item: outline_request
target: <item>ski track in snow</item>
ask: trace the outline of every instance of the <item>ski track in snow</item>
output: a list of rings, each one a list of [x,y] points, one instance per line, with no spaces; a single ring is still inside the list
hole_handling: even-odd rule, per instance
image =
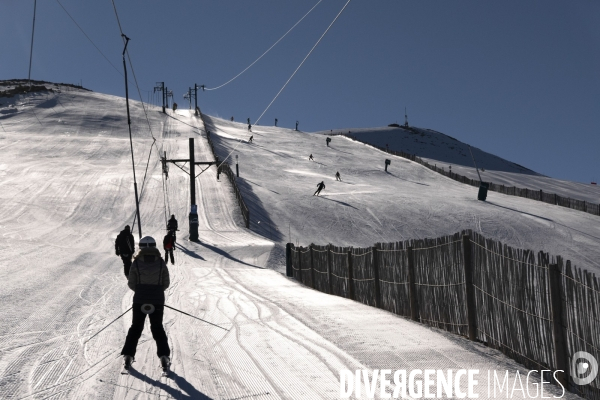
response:
[[[388,188],[377,183],[378,172],[364,172],[365,164],[353,164],[343,172],[340,190],[328,185],[321,198],[311,197],[316,176],[331,176],[330,167],[362,153],[363,147],[333,139],[340,153],[332,164],[315,144],[313,152],[318,163],[301,166],[306,157],[298,152],[254,146],[257,157],[285,158],[311,185],[290,184],[286,168],[272,167],[274,179],[259,176],[266,170],[253,162],[251,154],[242,152],[242,167],[258,199],[273,209],[254,209],[252,225],[263,236],[242,227],[236,198],[226,178],[217,181],[214,166],[196,178],[200,243],[188,242],[186,233],[189,204],[189,177],[172,165],[166,185],[171,213],[177,216],[181,225],[174,265],[169,265],[172,283],[167,292],[167,304],[227,329],[220,329],[166,308],[164,322],[172,352],[172,372],[168,378],[162,378],[147,320],[130,375],[121,375],[120,350],[131,321],[130,312],[89,342],[88,338],[131,306],[132,292],[127,288],[120,259],[114,255],[114,238],[123,225],[132,221],[133,196],[129,148],[122,98],[80,91],[30,97],[28,108],[2,119],[6,137],[14,142],[2,153],[9,170],[0,183],[0,248],[8,261],[0,269],[2,307],[0,311],[0,392],[2,399],[76,399],[99,398],[130,399],[338,399],[340,369],[470,368],[524,370],[496,351],[353,301],[313,291],[265,267],[275,243],[267,239],[275,228],[287,239],[287,224],[291,220],[294,238],[308,239],[324,225],[323,240],[338,244],[339,231],[360,243],[359,232],[372,242],[438,235],[437,224],[456,231],[466,223],[485,234],[493,233],[508,241],[521,241],[523,225],[493,223],[507,213],[528,224],[540,224],[533,209],[518,199],[500,204],[526,213],[489,206],[490,215],[439,201],[420,205],[408,195],[386,199]],[[201,121],[183,109],[164,117],[155,106],[148,111],[159,148],[170,158],[187,158],[188,137],[196,138],[196,160],[211,159]],[[144,234],[163,239],[165,220],[160,163],[151,163],[140,206]],[[132,102],[136,169],[140,188],[149,148],[139,103]],[[418,188],[413,182],[445,184],[439,178],[419,169],[403,171],[395,181]],[[219,122],[219,130],[234,140],[248,137],[236,124]],[[442,189],[449,198],[462,196],[463,188],[452,183]],[[388,214],[400,204],[406,207],[403,212],[415,212],[416,220]],[[257,140],[265,141],[271,128],[255,126]],[[541,227],[574,235],[571,229],[544,222]],[[299,190],[309,191],[306,204],[288,200],[301,197]],[[310,135],[297,133],[312,147]],[[293,205],[287,217],[279,211]],[[315,217],[309,211],[327,208]],[[366,181],[359,176],[363,173],[374,181]],[[299,221],[291,214],[304,213]],[[257,225],[257,213],[265,224]]]

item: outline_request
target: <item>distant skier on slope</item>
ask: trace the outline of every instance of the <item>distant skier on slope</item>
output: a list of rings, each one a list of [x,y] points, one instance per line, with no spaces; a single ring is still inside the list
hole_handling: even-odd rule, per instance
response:
[[[116,255],[121,257],[124,265],[124,273],[126,277],[128,277],[130,268],[132,261],[132,257],[135,251],[135,243],[133,235],[131,233],[129,225],[126,225],[124,229],[119,233],[115,241],[115,249]]]
[[[169,231],[165,236],[163,240],[163,247],[165,251],[165,256],[164,260],[166,265],[168,262],[169,254],[171,259],[171,264],[174,264],[174,258],[173,253],[175,245],[175,236],[174,231]]]
[[[317,189],[315,193],[313,195],[319,196],[320,192],[325,188],[324,180],[317,185]]]
[[[329,147],[329,143],[331,142],[331,138],[329,137],[327,137],[326,140],[327,147]]]
[[[253,136],[252,134],[248,141],[249,143],[253,143]]]
[[[164,292],[170,285],[169,271],[161,256],[160,252],[156,247],[156,242],[152,237],[146,236],[140,240],[139,245],[140,250],[132,264],[128,279],[128,286],[134,293],[132,311],[132,324],[129,330],[121,353],[124,357],[124,369],[128,371],[135,358],[136,350],[139,339],[143,331],[146,315],[149,314],[152,335],[156,343],[158,356],[160,360],[163,371],[167,372],[170,365],[170,350],[167,336],[162,325],[165,299]]]
[[[252,132],[252,125],[250,124],[248,124],[248,131]]]
[[[310,153],[309,160],[314,161],[313,155],[311,154]]]
[[[336,181],[341,181],[341,177],[339,172],[340,171],[336,172],[335,177],[336,177]]]

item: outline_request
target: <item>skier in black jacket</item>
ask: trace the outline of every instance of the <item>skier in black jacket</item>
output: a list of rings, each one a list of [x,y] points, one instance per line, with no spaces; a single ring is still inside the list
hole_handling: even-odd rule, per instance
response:
[[[175,242],[176,240],[176,232],[178,229],[178,222],[175,217],[176,216],[172,215],[167,224],[167,229],[168,231],[173,233],[173,236]]]
[[[132,309],[133,313],[131,326],[129,330],[121,353],[124,357],[124,367],[127,371],[134,360],[137,345],[144,328],[145,317],[149,314],[152,335],[156,343],[158,356],[164,372],[168,371],[170,363],[170,350],[167,337],[162,323],[165,299],[164,291],[170,286],[170,278],[168,269],[161,256],[160,252],[156,247],[156,241],[148,236],[141,239],[139,243],[140,250],[133,263],[128,278],[128,286],[134,293]]]
[[[325,187],[324,180],[317,185],[317,189],[313,196],[316,195],[318,196],[320,194],[321,190],[325,189]]]
[[[135,243],[133,235],[131,233],[129,224],[125,226],[125,227],[118,235],[115,242],[115,249],[116,255],[121,257],[124,265],[124,273],[126,277],[128,277],[130,268],[132,261],[132,257],[135,251]]]

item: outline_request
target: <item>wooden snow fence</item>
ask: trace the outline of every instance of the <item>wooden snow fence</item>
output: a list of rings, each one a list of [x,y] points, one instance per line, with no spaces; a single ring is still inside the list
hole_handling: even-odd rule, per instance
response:
[[[546,193],[540,190],[526,188],[510,187],[489,182],[489,186],[488,190],[514,196],[522,197],[551,204],[573,209],[595,215],[600,216],[600,204],[593,203],[561,196],[553,193]],[[437,166],[436,164],[431,164],[415,155],[399,151],[390,150],[364,142],[351,135],[345,134],[330,134],[327,136],[344,136],[350,139],[373,147],[384,152],[411,160],[420,164],[436,172],[459,182],[476,187],[480,187],[480,180],[472,179]]]
[[[495,348],[532,370],[545,370],[545,381],[552,381],[555,370],[557,379],[570,391],[586,398],[600,400],[600,376],[590,383],[579,385],[577,379],[584,377],[571,370],[574,355],[584,361],[588,354],[600,362],[600,281],[595,275],[572,266],[569,261],[540,252],[516,249],[469,230],[434,239],[423,239],[389,243],[378,243],[371,247],[341,247],[332,245],[297,247],[288,242],[287,253],[288,275],[308,286],[320,291],[353,300],[478,341]]]

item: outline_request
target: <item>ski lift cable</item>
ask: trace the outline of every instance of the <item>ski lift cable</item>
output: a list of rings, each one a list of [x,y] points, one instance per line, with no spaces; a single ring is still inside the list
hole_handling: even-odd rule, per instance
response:
[[[57,2],[60,6],[79,29],[96,49],[106,60],[122,77],[123,75],[117,68],[107,57],[98,47],[91,39],[81,27],[72,16],[60,2],[59,0],[56,0]]]
[[[144,191],[145,184],[153,146],[156,146],[158,151],[158,147],[156,144],[157,139],[154,137],[151,126],[148,116],[144,101],[143,100],[133,65],[129,53],[127,49],[126,52],[130,67],[133,75],[136,88],[137,89],[145,116],[153,142],[151,146],[147,162],[140,192],[140,201],[141,201]],[[121,35],[124,41],[126,40],[122,30],[122,28],[114,0],[111,0]],[[137,214],[135,214],[132,225],[132,230],[135,225],[137,218]]]
[[[308,58],[324,37],[339,17],[349,4],[351,0],[348,0],[346,3],[331,23],[315,44],[308,53],[290,77],[276,95],[263,112],[258,118],[255,122],[255,124],[259,122],[262,117],[278,97],[288,84],[297,72]]]
[[[303,17],[299,20],[282,36],[270,47],[261,55],[254,61],[243,70],[235,76],[228,81],[224,83],[219,86],[212,88],[204,88],[204,90],[210,91],[219,89],[225,86],[230,83],[236,79],[249,69],[261,59],[283,39],[307,16],[323,1],[319,0]]]

